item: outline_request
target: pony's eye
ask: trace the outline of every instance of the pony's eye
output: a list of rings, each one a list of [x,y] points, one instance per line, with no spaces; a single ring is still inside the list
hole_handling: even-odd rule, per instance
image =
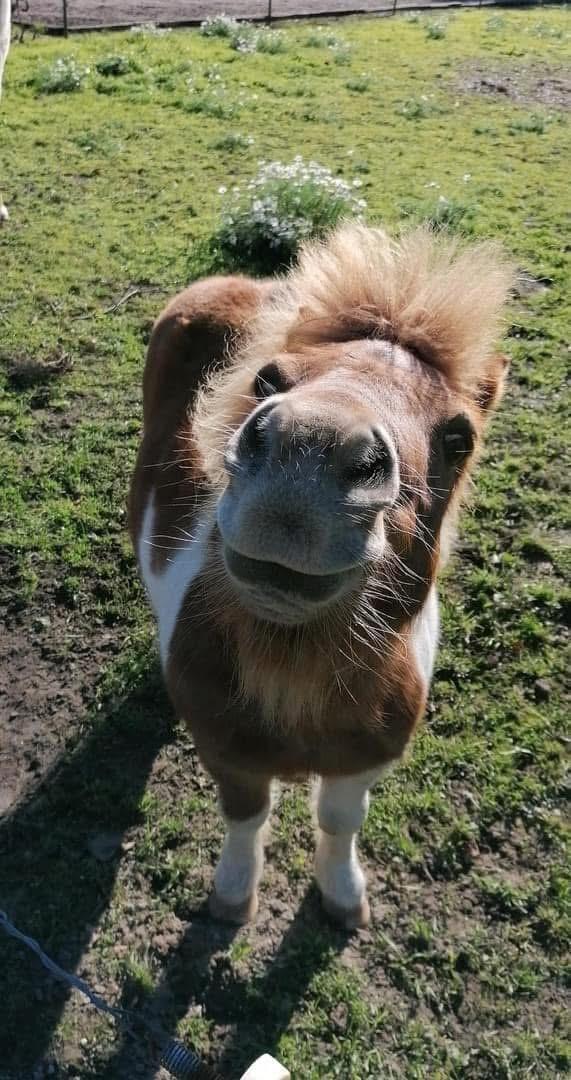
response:
[[[464,414],[459,414],[447,423],[443,435],[443,443],[446,460],[452,464],[461,464],[464,458],[471,454],[474,446],[474,431],[470,420]]]
[[[451,433],[444,436],[444,444],[447,458],[451,460],[469,452],[469,448],[466,440],[464,436],[458,433]]]
[[[275,394],[284,393],[289,389],[291,384],[275,362],[271,362],[260,369],[257,374],[254,381],[254,393],[257,399],[261,401]]]

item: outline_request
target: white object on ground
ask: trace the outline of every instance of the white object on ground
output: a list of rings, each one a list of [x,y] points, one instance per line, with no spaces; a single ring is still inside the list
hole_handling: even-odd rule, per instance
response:
[[[274,1058],[268,1054],[264,1054],[253,1063],[243,1075],[241,1080],[291,1080],[291,1075],[289,1071]]]

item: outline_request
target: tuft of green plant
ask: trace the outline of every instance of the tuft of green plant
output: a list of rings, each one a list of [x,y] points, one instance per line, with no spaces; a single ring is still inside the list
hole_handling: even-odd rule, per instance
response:
[[[213,239],[214,246],[227,258],[256,271],[267,272],[292,262],[301,243],[311,237],[324,235],[343,217],[358,215],[366,208],[365,200],[357,196],[356,190],[362,183],[356,180],[351,184],[333,175],[331,170],[312,161],[306,163],[300,155],[289,165],[278,161],[261,164],[258,174],[243,188],[234,188],[223,211],[221,223]],[[227,194],[225,187],[220,194]]]
[[[341,40],[333,34],[327,33],[321,28],[317,28],[305,38],[303,43],[306,47],[313,48],[332,48],[342,46]]]
[[[134,952],[130,952],[118,963],[118,972],[123,981],[123,989],[124,995],[132,1004],[152,992],[155,980],[147,956],[141,956]]]
[[[401,204],[401,210],[404,216],[429,225],[433,229],[467,234],[472,232],[476,206],[472,204],[440,195],[435,202],[429,200],[416,202],[412,200],[407,200]]]
[[[485,30],[489,32],[495,32],[502,31],[505,27],[505,20],[500,16],[493,16],[487,20],[485,26]]]
[[[488,909],[495,917],[519,921],[529,917],[534,914],[538,906],[540,893],[538,887],[526,888],[513,885],[509,880],[495,879],[489,877],[475,875],[475,879],[480,887],[483,901]]]
[[[512,135],[524,133],[544,134],[549,123],[549,118],[539,113],[534,113],[526,117],[511,121],[508,125],[508,132]]]
[[[51,64],[40,68],[29,80],[29,85],[33,86],[38,94],[50,94],[75,92],[83,89],[86,80],[90,69],[81,65],[72,57],[59,57]]]
[[[432,20],[427,22],[426,27],[426,37],[430,40],[439,40],[445,38],[447,29],[446,24],[441,21],[436,21]]]
[[[431,113],[431,106],[426,98],[422,97],[419,99],[407,99],[399,110],[401,115],[410,120],[418,120],[427,118]]]
[[[119,76],[127,74],[132,71],[140,70],[139,65],[135,63],[132,58],[119,54],[111,54],[98,61],[95,65],[96,71],[103,76]]]
[[[348,80],[345,84],[346,88],[353,92],[360,93],[364,93],[368,91],[371,84],[371,80],[368,74],[363,73],[362,75]]]
[[[560,26],[553,26],[546,22],[541,22],[532,27],[530,33],[537,37],[558,40],[559,40],[564,36],[564,32]]]
[[[214,94],[202,93],[196,93],[186,100],[177,103],[186,112],[192,114],[201,114],[216,119],[228,119],[234,115],[236,108],[234,103],[226,103],[218,96]]]
[[[340,44],[331,48],[331,50],[333,57],[334,63],[340,66],[345,66],[351,63],[352,56],[350,48],[344,44]]]
[[[246,149],[255,143],[253,136],[246,136],[238,132],[228,132],[228,133],[216,139],[210,144],[212,149],[232,152],[239,150]]]

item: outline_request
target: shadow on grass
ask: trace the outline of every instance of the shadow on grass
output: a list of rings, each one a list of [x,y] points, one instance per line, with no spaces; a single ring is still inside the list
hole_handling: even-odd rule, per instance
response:
[[[169,719],[172,714],[156,664],[146,674],[135,677],[131,690],[118,700],[109,700],[98,714],[88,713],[89,733],[77,746],[64,753],[39,786],[0,822],[0,906],[23,932],[38,939],[46,952],[68,971],[81,973],[81,959],[110,903],[120,862],[117,857],[102,862],[89,853],[88,840],[99,834],[114,834],[115,852],[119,850],[122,836],[142,821],[139,807],[154,761],[163,746],[174,738]],[[201,1005],[205,1022],[214,1026],[220,1044],[212,1046],[211,1061],[225,1076],[236,1077],[262,1052],[273,1052],[316,973],[324,969],[345,944],[348,936],[324,924],[317,891],[310,887],[271,961],[259,976],[242,975],[227,955],[237,929],[212,922],[204,908],[192,913],[181,942],[166,963],[162,979],[145,1001],[143,1013],[171,1034],[192,1003]],[[0,934],[0,1000],[3,1004],[0,1031],[0,1078],[31,1078],[47,1052],[69,994],[47,974],[38,959],[13,940]],[[134,1074],[147,1080],[156,1077],[157,1043],[144,1037],[136,1048],[132,1036],[117,1029],[117,1047],[95,1071],[81,1074],[103,1080],[124,1080]]]
[[[140,821],[139,806],[154,760],[163,745],[173,737],[169,724],[171,710],[164,693],[158,666],[154,663],[121,700],[104,703],[101,712],[88,716],[89,733],[76,747],[62,755],[39,786],[0,822],[0,905],[20,929],[39,940],[48,953],[68,970],[76,972],[96,926],[110,903],[118,867],[118,858],[100,862],[89,853],[87,841],[96,834],[114,833],[118,851],[121,836]],[[68,996],[65,988],[50,977],[36,958],[19,944],[0,933],[0,1000],[3,1004],[0,1031],[0,1061],[3,1069],[30,1078],[35,1063],[43,1058]]]
[[[192,1002],[201,1004],[203,1018],[223,1033],[223,1047],[214,1046],[207,1062],[229,1080],[236,1080],[258,1056],[264,1053],[275,1054],[279,1043],[315,975],[326,967],[347,942],[349,934],[324,924],[318,892],[312,885],[305,895],[292,923],[263,973],[253,979],[236,971],[225,953],[236,934],[237,928],[214,923],[205,911],[197,914],[187,928],[179,945],[170,959],[161,981],[146,1001],[145,1012],[160,1022],[172,1033]],[[124,1080],[133,1061],[131,1037],[127,1035],[105,1066],[105,1080]],[[157,1068],[149,1065],[148,1069],[137,1068],[137,1076],[145,1080],[154,1080]]]
[[[213,986],[207,996],[208,1013],[223,1023],[231,1022],[235,1025],[232,1035],[226,1043],[219,1066],[223,1074],[231,1077],[238,1076],[262,1053],[276,1053],[281,1036],[285,1032],[315,976],[326,969],[347,943],[351,933],[331,927],[325,921],[317,888],[312,885],[308,889],[291,925],[285,934],[275,955],[263,974],[253,981],[243,980],[219,988]]]

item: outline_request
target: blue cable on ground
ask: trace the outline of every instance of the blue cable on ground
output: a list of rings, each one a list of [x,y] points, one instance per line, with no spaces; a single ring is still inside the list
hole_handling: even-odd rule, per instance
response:
[[[133,1028],[134,1024],[142,1024],[150,1031],[161,1046],[161,1057],[160,1064],[169,1071],[174,1080],[224,1080],[221,1076],[203,1063],[195,1053],[176,1040],[171,1038],[156,1025],[143,1017],[121,1008],[109,1005],[102,997],[93,991],[85,981],[66,971],[53,961],[42,949],[36,940],[24,934],[12,924],[5,912],[0,909],[0,929],[23,944],[37,955],[43,965],[54,978],[81,992],[97,1009],[106,1013],[125,1026],[132,1036],[136,1038]]]

